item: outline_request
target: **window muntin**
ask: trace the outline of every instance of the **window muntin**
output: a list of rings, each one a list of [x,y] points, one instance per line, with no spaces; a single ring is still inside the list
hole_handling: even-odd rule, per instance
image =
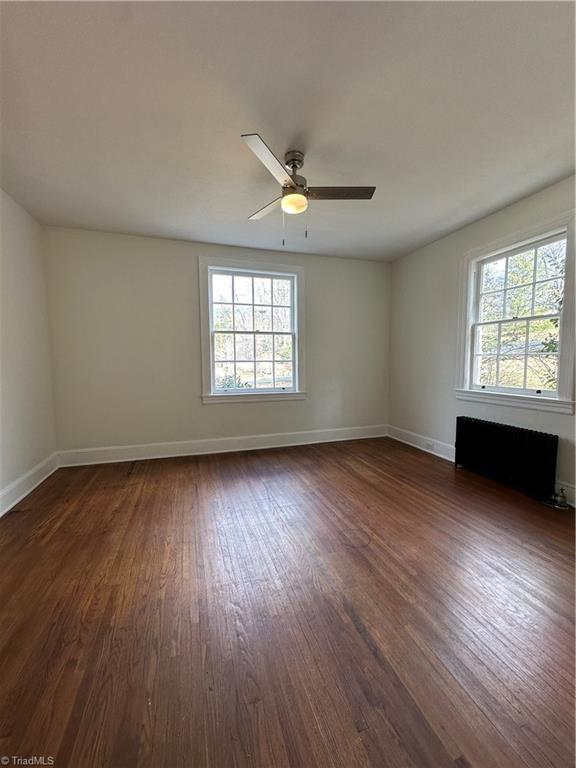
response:
[[[480,260],[476,263],[475,283],[474,321],[472,325],[472,345],[471,378],[473,389],[558,397],[558,380],[561,316],[563,306],[567,239],[564,233],[519,247],[493,257]]]
[[[297,275],[289,273],[275,273],[211,267],[209,271],[209,320],[211,359],[211,389],[213,394],[259,394],[297,391],[297,332],[296,309]]]

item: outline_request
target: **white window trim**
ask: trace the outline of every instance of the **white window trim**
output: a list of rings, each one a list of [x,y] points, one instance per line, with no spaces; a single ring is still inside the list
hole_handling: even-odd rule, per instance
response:
[[[501,405],[570,414],[574,413],[574,362],[575,358],[574,319],[574,272],[575,268],[574,249],[574,208],[528,228],[471,250],[464,254],[460,266],[459,316],[457,344],[457,370],[455,392],[457,399],[493,405]],[[560,329],[561,347],[559,362],[558,396],[531,395],[473,388],[471,384],[471,326],[474,321],[475,285],[474,275],[475,265],[479,261],[498,256],[517,246],[521,247],[537,240],[565,232],[567,240],[566,251],[565,290]]]
[[[304,348],[305,330],[305,273],[302,267],[266,262],[255,259],[231,259],[223,257],[199,256],[200,325],[201,331],[202,376],[202,392],[201,399],[204,404],[224,403],[286,401],[302,400],[306,398],[305,383],[305,352]],[[220,268],[250,272],[262,272],[281,275],[296,275],[296,301],[294,309],[296,328],[296,382],[297,388],[290,391],[245,392],[212,393],[212,384],[209,291],[209,268]]]

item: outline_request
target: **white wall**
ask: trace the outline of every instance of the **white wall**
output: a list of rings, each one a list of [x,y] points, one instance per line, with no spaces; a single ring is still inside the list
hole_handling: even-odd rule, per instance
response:
[[[457,341],[460,260],[466,252],[537,224],[539,220],[546,220],[574,208],[574,178],[570,178],[479,221],[394,262],[392,267],[390,367],[390,425],[453,446],[456,415],[467,415],[550,432],[560,436],[558,479],[574,484],[574,418],[570,416],[505,406],[489,406],[457,400],[454,393],[457,365],[456,351]]]
[[[250,250],[161,239],[55,228],[44,232],[52,335],[56,417],[60,450],[163,442],[387,424],[388,415],[388,319],[389,265],[376,262]],[[299,265],[305,267],[306,295],[306,400],[291,402],[202,404],[198,270],[198,255],[212,253],[231,257],[260,256],[267,262]]]
[[[7,503],[13,504],[19,494],[14,485],[20,478],[46,459],[56,450],[51,371],[51,359],[41,229],[38,223],[10,197],[0,190],[0,383],[0,490],[5,492],[2,497],[6,504],[0,504],[0,513]],[[6,488],[12,487],[13,493],[7,494]]]

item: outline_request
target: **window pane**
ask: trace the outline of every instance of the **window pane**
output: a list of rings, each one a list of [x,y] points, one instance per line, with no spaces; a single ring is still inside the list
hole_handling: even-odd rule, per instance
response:
[[[275,305],[291,306],[291,281],[284,279],[273,279],[273,297]]]
[[[275,369],[275,387],[283,387],[285,388],[293,386],[293,367],[292,363],[275,363],[274,367]]]
[[[529,328],[529,342],[528,347],[529,353],[541,352],[554,353],[558,353],[559,349],[559,321],[556,317],[552,319],[530,321]]]
[[[499,363],[498,385],[502,387],[523,388],[524,384],[524,373],[525,357],[501,357]]]
[[[292,337],[289,335],[274,335],[274,360],[292,360]]]
[[[562,306],[564,281],[561,279],[557,279],[535,285],[535,291],[534,314],[551,314],[559,312]]]
[[[272,311],[271,307],[254,306],[254,325],[256,331],[272,331]]]
[[[234,311],[235,331],[249,331],[253,330],[253,322],[252,305],[234,305]]]
[[[480,321],[486,321],[499,320],[503,318],[503,310],[504,292],[500,291],[493,294],[487,294],[481,298],[481,312]]]
[[[281,332],[291,332],[291,312],[289,308],[275,307],[273,309],[273,330]]]
[[[232,306],[225,304],[213,304],[213,325],[215,330],[233,330],[232,313]]]
[[[212,302],[232,302],[232,276],[228,275],[214,274],[212,276]]]
[[[215,363],[215,389],[231,389],[235,388],[234,363]]]
[[[273,337],[266,335],[264,336],[256,336],[256,360],[265,360],[272,361],[273,357]]]
[[[273,371],[273,363],[256,363],[256,388],[274,388]]]
[[[479,326],[477,330],[477,351],[478,351],[484,354],[489,353],[496,353],[498,346],[498,336],[499,326],[495,324],[491,325],[485,326]]]
[[[505,315],[507,318],[528,316],[532,314],[532,285],[520,288],[514,288],[507,291],[506,296],[506,310]]]
[[[534,249],[525,252],[513,255],[508,260],[508,266],[507,287],[515,286],[534,282]]]
[[[248,304],[252,304],[252,277],[238,276],[234,275],[234,301],[238,303]]]
[[[489,386],[496,386],[496,357],[492,355],[493,356],[477,356],[476,361],[476,370],[475,383],[480,385]]]
[[[254,363],[237,363],[236,368],[236,383],[238,388],[254,388]]]
[[[233,334],[216,333],[214,336],[214,350],[215,360],[223,360],[234,361],[234,338]]]
[[[536,270],[537,281],[564,275],[566,248],[566,240],[564,239],[539,247],[537,254],[537,272]]]
[[[254,359],[254,334],[236,334],[235,338],[236,340],[236,360],[246,361],[250,361]]]
[[[271,297],[272,293],[271,286],[271,278],[254,278],[254,303],[259,304],[271,304]]]
[[[527,357],[527,388],[551,391],[557,390],[558,362],[557,356],[553,355],[542,355]]]
[[[500,348],[500,354],[508,354],[517,353],[524,354],[526,341],[526,321],[518,322],[505,323],[501,325]]]
[[[482,292],[494,291],[504,288],[505,268],[506,259],[502,258],[495,261],[489,262],[482,266]]]

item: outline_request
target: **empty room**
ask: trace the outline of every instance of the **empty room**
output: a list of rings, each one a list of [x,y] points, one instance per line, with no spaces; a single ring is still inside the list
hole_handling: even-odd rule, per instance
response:
[[[0,2],[0,765],[69,768],[574,768],[575,220],[575,5],[571,2]]]

